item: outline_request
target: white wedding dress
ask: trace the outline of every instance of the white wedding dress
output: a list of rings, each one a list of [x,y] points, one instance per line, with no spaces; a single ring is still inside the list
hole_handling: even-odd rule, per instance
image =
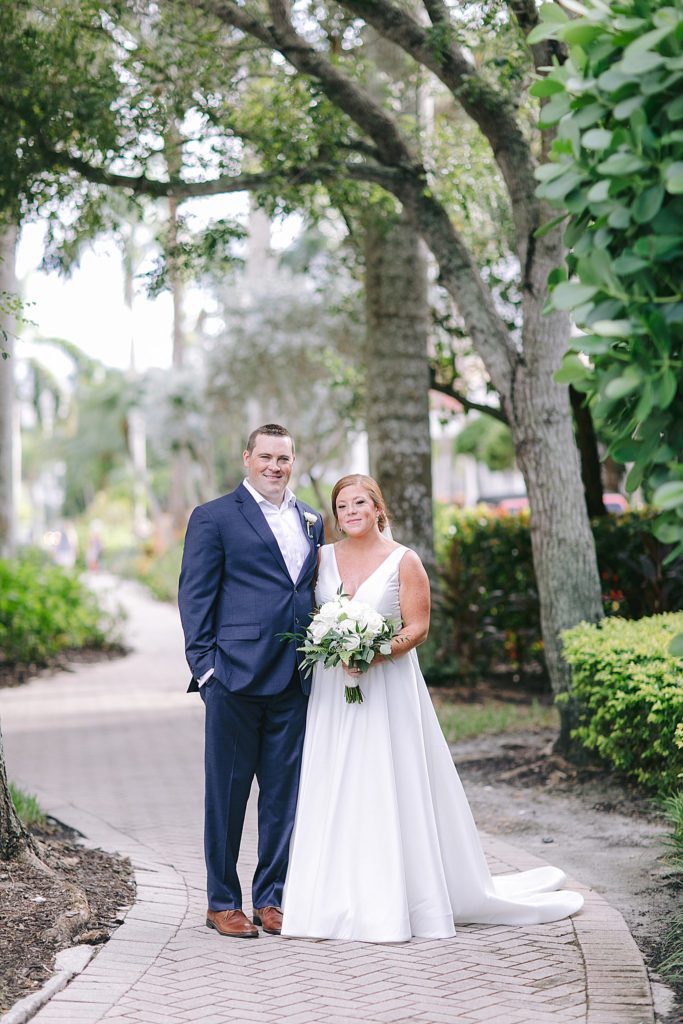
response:
[[[456,922],[526,925],[557,920],[577,912],[584,901],[578,893],[558,890],[566,878],[560,870],[548,867],[491,878],[470,809],[413,651],[376,666],[360,679],[364,703],[346,704],[344,670],[315,667],[308,710],[299,795],[283,902],[283,936],[399,943],[413,936],[436,938],[454,936]],[[355,596],[384,615],[399,620],[399,563],[407,548],[399,547],[362,583]],[[322,548],[316,599],[318,605],[335,597],[340,581],[333,544]]]

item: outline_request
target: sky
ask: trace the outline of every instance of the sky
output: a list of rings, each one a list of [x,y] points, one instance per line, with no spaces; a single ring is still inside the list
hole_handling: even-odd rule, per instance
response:
[[[131,341],[134,341],[136,366],[139,371],[155,367],[165,368],[171,365],[172,343],[172,310],[170,294],[164,293],[152,301],[146,296],[142,283],[138,281],[132,319],[124,303],[121,255],[113,239],[101,238],[84,253],[79,265],[68,278],[38,269],[42,258],[45,231],[43,223],[28,223],[23,228],[17,254],[17,273],[23,299],[26,304],[25,316],[34,324],[23,329],[17,355],[31,355],[36,351],[31,338],[63,338],[78,345],[85,353],[113,367],[124,369],[130,367]],[[183,208],[205,221],[214,217],[248,215],[248,196],[238,195],[188,202]],[[273,226],[272,247],[279,250],[290,243],[300,224],[293,217]],[[186,314],[191,324],[203,306],[210,305],[210,297],[196,288],[187,290]],[[69,360],[55,350],[50,352],[40,345],[41,358],[54,373],[67,375],[70,368]]]

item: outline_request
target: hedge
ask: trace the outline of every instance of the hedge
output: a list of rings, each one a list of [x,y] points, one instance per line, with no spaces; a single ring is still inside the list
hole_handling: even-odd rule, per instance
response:
[[[596,625],[583,623],[563,633],[564,655],[572,667],[572,694],[578,701],[579,724],[573,735],[587,748],[637,782],[660,792],[672,792],[683,784],[683,659],[668,654],[668,645],[672,637],[683,630],[683,613],[667,614],[629,621],[620,618],[606,619]]]
[[[538,595],[533,571],[529,514],[497,515],[481,507],[475,510],[451,512],[448,522],[440,524],[442,536],[437,547],[445,613],[440,626],[439,659],[451,666],[451,674],[491,677],[503,672],[519,676],[544,678]],[[670,548],[653,538],[649,528],[651,512],[632,512],[617,516],[606,516],[592,521],[603,588],[604,614],[634,618],[683,608],[683,558],[663,568],[663,562]]]
[[[102,612],[95,595],[84,586],[76,575],[44,561],[40,556],[31,554],[21,560],[0,560],[0,666],[46,665],[65,649],[106,646],[109,639],[106,633],[113,627],[113,620]]]

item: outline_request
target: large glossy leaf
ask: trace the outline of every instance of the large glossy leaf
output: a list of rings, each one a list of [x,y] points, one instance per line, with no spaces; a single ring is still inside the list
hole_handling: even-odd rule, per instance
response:
[[[599,173],[611,176],[631,175],[645,168],[648,165],[636,154],[624,152],[618,152],[613,154],[598,165],[597,169]]]
[[[613,132],[609,130],[600,128],[595,128],[587,131],[581,138],[581,143],[583,147],[589,150],[600,150],[605,149],[611,144],[613,137]]]
[[[627,46],[624,52],[623,62],[629,63],[638,55],[654,49],[663,39],[670,35],[676,25],[668,24],[668,25],[654,29],[640,36]]]
[[[552,293],[552,299],[553,305],[556,309],[564,311],[572,310],[591,299],[598,291],[597,287],[590,285],[586,285],[576,282],[567,282],[557,285]]]
[[[683,161],[676,161],[668,166],[665,171],[665,180],[666,190],[672,194],[683,194]]]
[[[560,384],[572,384],[579,380],[583,379],[590,375],[590,371],[581,360],[578,356],[572,353],[569,353],[564,356],[562,365],[554,375],[554,380]]]
[[[679,480],[676,480],[665,483],[657,488],[653,495],[652,502],[657,508],[664,510],[672,509],[683,504],[683,481]]]
[[[647,189],[638,196],[633,204],[632,213],[633,218],[636,223],[643,224],[647,223],[653,219],[661,207],[665,195],[664,188],[658,184]]]
[[[604,390],[605,397],[611,400],[617,400],[623,398],[632,393],[642,384],[642,377],[638,369],[633,366],[628,366],[622,375],[611,380],[606,386]]]

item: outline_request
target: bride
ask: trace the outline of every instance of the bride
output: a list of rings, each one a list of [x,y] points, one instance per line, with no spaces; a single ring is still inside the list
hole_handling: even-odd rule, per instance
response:
[[[577,892],[557,891],[565,879],[562,871],[549,867],[491,878],[466,798],[422,676],[414,648],[427,637],[429,622],[429,581],[418,555],[382,534],[388,517],[379,487],[371,477],[356,474],[339,479],[332,492],[332,509],[345,540],[322,548],[316,595],[317,606],[335,597],[338,589],[403,624],[391,644],[391,658],[376,657],[362,681],[363,703],[346,704],[345,689],[353,670],[315,666],[308,712],[298,802],[283,901],[283,936],[399,943],[413,936],[436,938],[454,936],[456,922],[527,925],[557,920],[579,911],[583,901]]]

